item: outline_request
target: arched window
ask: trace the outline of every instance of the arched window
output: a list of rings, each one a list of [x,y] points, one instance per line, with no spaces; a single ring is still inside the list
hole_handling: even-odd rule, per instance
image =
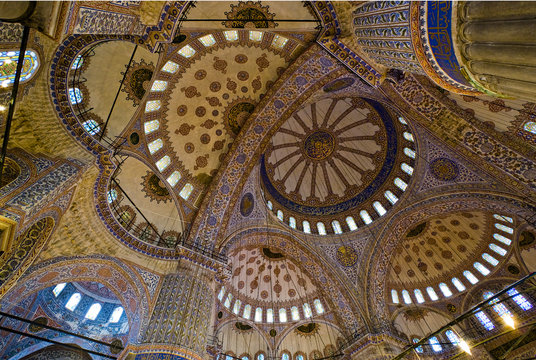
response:
[[[107,199],[108,203],[111,203],[117,199],[117,191],[114,189],[112,189],[108,191],[107,195]]]
[[[66,285],[66,283],[60,283],[55,286],[53,290],[53,293],[55,297],[60,296],[58,295],[62,292]]]
[[[412,302],[411,298],[408,291],[406,290],[402,290],[402,297],[405,303],[407,304],[411,304]]]
[[[144,123],[144,128],[145,134],[148,134],[158,129],[159,127],[159,121],[157,120],[153,120]]]
[[[81,299],[81,297],[80,293],[74,293],[70,298],[66,304],[65,307],[69,310],[74,311]]]
[[[285,46],[288,41],[288,39],[282,36],[276,35],[275,35],[272,42],[272,46],[276,48],[281,49]]]
[[[294,229],[296,229],[296,219],[294,217],[290,216],[289,219],[289,226]]]
[[[440,352],[442,351],[442,347],[439,342],[436,336],[429,338],[429,342],[434,352]]]
[[[259,353],[256,358],[256,360],[264,360],[265,358],[264,354],[263,353]]]
[[[409,148],[405,147],[404,150],[404,154],[409,157],[413,159],[415,159],[416,155],[415,151]]]
[[[79,68],[83,65],[84,60],[82,56],[80,55],[78,55],[75,59],[72,64],[71,69],[75,70]]]
[[[500,247],[495,244],[491,243],[490,245],[489,243],[489,248],[498,254],[502,256],[505,256],[507,253],[508,252],[504,249]]]
[[[483,253],[481,257],[493,266],[496,266],[499,262],[499,261],[487,253]]]
[[[0,51],[0,84],[4,87],[11,86],[14,82],[19,55],[19,51]],[[38,54],[32,50],[27,50],[25,53],[20,80],[21,83],[28,81],[36,72],[39,66]]]
[[[267,206],[269,210],[273,210],[273,205],[271,201],[267,201]]]
[[[497,315],[501,317],[506,324],[512,326],[513,328],[513,316],[512,314],[503,303],[499,303],[497,298],[494,299],[489,302],[489,303],[493,305],[493,308]],[[485,300],[490,299],[494,295],[491,291],[488,291],[484,292],[483,297]]]
[[[230,293],[229,293],[224,303],[224,306],[227,308],[229,308],[231,304],[232,298],[233,300],[233,295]]]
[[[463,272],[463,274],[468,281],[473,285],[477,283],[479,280],[469,271],[467,270]]]
[[[179,194],[184,200],[188,200],[194,188],[190,183],[186,183]]]
[[[326,231],[325,226],[322,222],[317,222],[317,226],[318,234],[321,235],[326,235]]]
[[[368,225],[369,224],[373,221],[369,214],[366,210],[361,210],[360,212],[360,216],[363,221]]]
[[[187,45],[183,47],[178,51],[178,54],[186,58],[189,58],[193,56],[196,52],[194,48],[189,45]]]
[[[279,311],[279,322],[283,323],[287,322],[287,313],[285,308],[280,308]]]
[[[494,214],[493,217],[498,220],[506,222],[513,223],[513,218],[502,215],[496,214]]]
[[[241,307],[241,301],[238,299],[237,299],[234,304],[232,312],[235,314],[238,314]]]
[[[419,346],[414,350],[418,353],[423,353],[423,349],[422,346]],[[413,338],[412,341],[415,345],[416,344],[421,340],[417,338]]]
[[[249,356],[247,355],[243,355],[241,358],[241,360],[249,360]]]
[[[315,299],[313,302],[313,303],[315,307],[315,311],[316,309],[317,314],[321,314],[325,311],[322,303],[319,299]]]
[[[283,353],[281,359],[282,360],[290,360],[290,357],[288,353]]]
[[[337,220],[333,220],[331,224],[335,234],[342,234],[342,228],[340,224]]]
[[[444,283],[440,283],[439,286],[439,287],[441,291],[445,297],[449,297],[452,296],[452,293],[448,286]]]
[[[312,316],[312,310],[309,304],[308,303],[304,303],[303,306],[303,310],[305,318],[311,318]]]
[[[490,272],[486,267],[479,262],[475,262],[473,265],[482,275],[487,276]]]
[[[425,301],[422,293],[420,289],[415,289],[414,292],[415,298],[416,298],[418,303],[424,303],[424,301]]]
[[[526,122],[523,127],[524,130],[533,134],[536,134],[536,122],[530,121],[528,122]]]
[[[235,30],[231,30],[227,31],[224,31],[224,36],[227,41],[234,41],[238,40],[238,32]]]
[[[97,121],[91,119],[82,123],[83,128],[91,135],[93,135],[93,136],[99,133],[101,129]]]
[[[250,319],[251,313],[251,305],[247,304],[246,304],[244,308],[243,315],[244,318],[246,319]]]
[[[273,310],[272,308],[268,308],[266,312],[266,321],[269,323],[273,323],[274,321]]]
[[[306,233],[311,233],[310,225],[308,221],[305,220],[302,222],[303,230]]]
[[[454,277],[453,279],[452,277],[452,282],[454,286],[455,286],[457,290],[461,292],[465,290],[467,288],[464,285],[458,278]]]
[[[507,294],[512,297],[512,300],[515,301],[518,306],[525,311],[529,310],[533,307],[531,303],[522,295],[514,288],[513,288],[509,290],[508,289]]]
[[[284,216],[282,211],[281,210],[277,210],[277,218],[281,221],[283,221],[284,220]]]
[[[446,331],[445,334],[449,340],[451,344],[455,346],[459,344],[460,342],[459,338],[454,331],[453,331],[449,329],[449,330]]]
[[[509,227],[499,223],[494,223],[495,227],[500,230],[509,234],[513,234],[513,228]]]
[[[171,161],[169,156],[167,155],[166,155],[160,159],[156,162],[156,166],[160,172],[164,171],[169,165]]]
[[[257,307],[255,311],[255,315],[254,320],[256,322],[262,322],[262,317],[263,309],[259,307]]]
[[[164,91],[167,87],[167,81],[159,80],[155,80],[151,88],[151,91],[160,92]]]
[[[148,147],[150,154],[153,154],[159,150],[163,147],[163,143],[162,139],[156,139],[148,144]]]
[[[375,209],[379,216],[381,216],[385,215],[386,211],[386,210],[383,206],[379,201],[376,201],[372,204],[374,208]]]
[[[386,190],[388,191],[385,191],[384,195],[389,202],[393,205],[398,201],[398,197],[391,192],[392,191]]]
[[[179,69],[179,65],[176,63],[172,61],[168,61],[162,68],[163,71],[170,73],[174,73]]]
[[[358,228],[355,221],[353,217],[349,216],[347,216],[346,219],[345,219],[348,226],[351,231],[357,230]]]
[[[251,30],[249,32],[249,39],[256,42],[261,42],[262,38],[263,38],[264,32],[259,31],[255,31]]]
[[[403,137],[407,140],[411,142],[414,142],[414,138],[412,134],[411,133],[406,131],[406,132],[403,133]]]
[[[69,91],[69,98],[72,105],[80,103],[83,99],[82,94],[79,88],[75,87],[76,88],[69,88],[68,93]]]
[[[407,188],[407,183],[403,181],[403,180],[398,177],[397,176],[394,180],[394,183],[400,190],[405,191]]]
[[[293,306],[292,308],[291,306],[291,317],[293,321],[297,321],[300,320],[300,315],[297,306]]]
[[[434,301],[438,300],[438,297],[435,291],[432,287],[427,287],[426,290],[428,295],[432,301]]]
[[[151,112],[159,110],[161,106],[161,101],[159,100],[151,100],[146,102],[145,111],[146,112]]]
[[[219,295],[218,293],[218,298],[221,302],[222,300],[226,290],[225,287],[222,287],[220,290]]]
[[[119,322],[124,310],[123,307],[119,306],[120,307],[116,307],[112,313],[112,314],[109,320],[110,323],[115,323]]]
[[[166,180],[172,187],[175,186],[180,179],[181,177],[181,175],[179,171],[174,171]]]
[[[475,313],[475,315],[476,317],[484,328],[489,331],[493,330],[494,329],[494,325],[487,315],[482,311]]]
[[[215,44],[217,42],[212,34],[208,34],[198,39],[205,47],[209,47]]]
[[[399,122],[403,124],[404,125],[408,125],[406,121],[403,117],[399,116],[398,118]]]
[[[396,304],[400,303],[399,302],[399,299],[397,291],[394,289],[392,289],[391,292],[392,302]]]
[[[87,312],[85,316],[85,318],[91,320],[95,320],[99,313],[102,307],[99,303],[93,303]]]
[[[411,176],[413,173],[413,167],[412,167],[405,162],[401,164],[401,169],[406,173]]]
[[[511,240],[500,234],[494,233],[493,236],[494,239],[508,246],[511,244]]]
[[[304,356],[301,354],[297,354],[295,357],[296,360],[304,360]]]

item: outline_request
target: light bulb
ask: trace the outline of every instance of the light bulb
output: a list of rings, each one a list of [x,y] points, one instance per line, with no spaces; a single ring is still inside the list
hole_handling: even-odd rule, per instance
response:
[[[515,329],[515,323],[513,317],[507,314],[504,314],[502,317],[502,318],[506,325],[510,326],[511,328]]]
[[[462,350],[471,355],[470,347],[465,340],[461,339],[460,338],[460,342],[458,344]]]

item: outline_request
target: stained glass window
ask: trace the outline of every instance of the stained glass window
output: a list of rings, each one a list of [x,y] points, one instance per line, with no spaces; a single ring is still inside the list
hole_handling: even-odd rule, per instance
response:
[[[70,298],[66,304],[65,307],[69,310],[74,311],[81,299],[81,297],[80,293],[74,293]]]
[[[108,203],[111,203],[117,199],[117,191],[114,189],[112,189],[108,191],[107,195],[107,199]]]
[[[325,311],[322,303],[319,299],[315,299],[313,302],[313,303],[315,307],[315,311],[316,309],[317,314],[321,314]]]
[[[238,314],[241,307],[241,301],[238,299],[237,299],[234,304],[232,312],[235,314]]]
[[[435,291],[432,287],[427,287],[426,290],[428,295],[432,301],[434,301],[438,300],[438,297]]]
[[[398,177],[397,176],[394,180],[394,184],[400,189],[403,191],[405,191],[407,188],[407,183],[403,181],[403,180]]]
[[[452,293],[448,286],[444,283],[440,283],[439,286],[439,287],[441,291],[445,297],[449,297],[452,296]]]
[[[463,272],[464,277],[472,284],[474,285],[475,284],[479,281],[470,271],[467,270]]]
[[[293,321],[297,321],[300,320],[300,315],[297,306],[293,306],[292,308],[291,306],[291,317]]]
[[[476,317],[484,328],[489,331],[490,331],[494,329],[494,325],[493,324],[487,315],[482,311],[475,313],[475,315]]]
[[[269,323],[273,323],[274,321],[273,310],[272,308],[268,308],[266,312],[266,321]]]
[[[508,316],[513,317],[511,313],[506,307],[503,303],[499,303],[497,298],[495,298],[488,303],[493,304],[493,308],[496,313],[501,317]],[[486,300],[490,298],[494,295],[492,292],[488,291],[483,293],[483,298]]]
[[[80,68],[83,64],[84,59],[83,58],[81,55],[78,55],[73,62],[71,68],[72,69],[74,70]]]
[[[245,319],[249,319],[251,315],[251,305],[247,304],[246,304],[244,308],[243,315],[243,316]]]
[[[146,112],[152,112],[160,109],[161,105],[161,101],[159,100],[151,100],[146,102],[145,111]]]
[[[267,201],[267,206],[269,210],[272,210],[273,208],[272,202],[271,201]]]
[[[405,303],[407,304],[411,304],[412,302],[411,298],[408,291],[406,290],[402,290],[402,297]]]
[[[285,308],[280,308],[279,311],[279,321],[283,323],[287,322],[287,313]]]
[[[406,121],[403,117],[399,116],[398,118],[399,122],[405,125],[408,125]]]
[[[536,134],[536,122],[528,121],[530,122],[526,122],[523,127],[524,130],[531,133]]]
[[[257,307],[255,311],[255,315],[254,320],[256,322],[262,322],[262,312],[263,312],[262,308],[258,307]]]
[[[83,98],[82,99],[82,94],[80,90],[81,89],[74,87],[76,88],[69,88],[69,97],[71,104],[77,104],[81,102]]]
[[[311,318],[312,316],[312,310],[309,304],[308,303],[304,303],[303,306],[304,317],[307,318]]]
[[[215,44],[216,42],[216,41],[213,35],[209,34],[199,38],[199,40],[205,47],[209,47]]]
[[[19,54],[19,51],[0,51],[0,83],[4,86],[8,86],[14,83]],[[39,62],[37,54],[31,50],[27,50],[24,57],[22,70],[20,80],[21,83],[30,79],[36,72],[39,66]]]
[[[179,65],[176,63],[172,61],[167,61],[165,65],[163,66],[162,70],[169,73],[174,73],[179,69]]]
[[[263,353],[259,353],[257,356],[257,360],[264,360],[265,358],[264,354]]]
[[[218,293],[218,298],[221,302],[222,300],[226,290],[225,287],[222,287],[220,290],[219,295]]]
[[[110,323],[115,323],[119,322],[124,310],[123,307],[119,306],[120,307],[116,307],[112,313],[112,314],[109,320]]]
[[[512,301],[513,299],[519,307],[525,311],[529,310],[533,307],[531,303],[522,295],[514,288],[513,288],[509,290],[508,289],[507,294],[512,297]]]
[[[508,252],[504,249],[500,247],[495,244],[491,243],[490,245],[489,243],[489,248],[498,254],[502,256],[505,256],[507,253]]]
[[[495,227],[500,230],[510,234],[513,234],[513,229],[510,227],[503,225],[504,224],[495,223]]]
[[[181,177],[181,175],[179,171],[174,171],[167,179],[167,181],[172,187],[175,186],[180,179]]]
[[[434,352],[440,352],[442,351],[442,347],[439,342],[436,336],[429,338],[429,342]]]
[[[391,191],[387,190],[384,194],[388,201],[393,205],[398,201],[398,197],[394,195]]]
[[[379,201],[376,201],[372,204],[378,215],[382,216],[385,215],[386,211],[386,210],[383,206]]]
[[[229,308],[231,304],[232,298],[233,300],[233,295],[230,293],[229,293],[224,303],[224,306],[227,308]]]
[[[404,154],[413,159],[415,159],[416,155],[415,151],[411,149],[406,147],[405,149],[404,147]]]
[[[241,360],[249,360],[249,356],[245,355],[241,357]]]
[[[148,134],[158,129],[159,127],[159,121],[157,120],[153,120],[144,123],[144,130],[146,134]]]
[[[414,138],[412,134],[406,131],[406,132],[403,133],[403,137],[407,140],[413,142],[414,142]]]
[[[151,91],[155,91],[159,92],[164,91],[167,87],[167,81],[159,80],[155,80],[151,88]]]
[[[332,227],[335,234],[342,234],[342,228],[340,224],[337,220],[333,220],[332,223]]]
[[[169,165],[171,161],[169,156],[167,155],[166,155],[156,162],[156,165],[159,171],[161,172],[166,169]]]
[[[179,195],[185,200],[187,200],[191,194],[194,188],[190,183],[186,183],[183,188],[180,192]]]
[[[295,359],[298,360],[304,360],[304,359],[303,355],[299,354],[295,356]]]
[[[401,165],[401,169],[406,173],[411,176],[413,173],[413,167],[405,163],[402,163]]]
[[[495,266],[499,263],[499,261],[487,253],[483,253],[482,256],[482,258],[492,265]]]
[[[289,226],[292,228],[296,229],[296,220],[295,218],[291,216],[290,218],[289,216]]]
[[[193,56],[196,52],[194,48],[189,45],[187,45],[183,47],[178,51],[178,54],[186,58],[189,58]]]
[[[366,223],[364,224],[368,224],[372,223],[372,219],[366,210],[362,210],[360,211],[360,215],[361,219]]]
[[[399,299],[397,291],[394,289],[391,290],[391,295],[393,303],[399,304],[397,303],[399,303]]]
[[[224,37],[225,37],[227,41],[234,41],[238,40],[238,32],[239,31],[235,30],[224,31]]]
[[[101,129],[100,128],[99,124],[94,120],[88,120],[84,122],[83,121],[82,125],[85,130],[91,135],[95,135],[99,133]]]
[[[322,222],[317,222],[317,228],[319,235],[326,235],[326,231],[325,226]]]
[[[157,151],[163,147],[163,141],[160,139],[156,139],[148,144],[148,147],[150,154],[154,154]]]
[[[283,212],[281,210],[277,210],[277,218],[281,221],[285,220],[284,219]]]
[[[505,245],[509,245],[511,244],[511,240],[507,238],[502,235],[495,233],[494,232],[493,237],[494,239],[505,244]]]
[[[263,36],[263,32],[259,31],[249,31],[249,39],[253,41],[259,42],[261,41]]]
[[[288,41],[288,39],[282,36],[276,35],[275,35],[272,42],[272,46],[280,49],[284,47]]]
[[[423,353],[423,349],[422,346],[419,346],[415,348],[415,351],[418,353]],[[421,340],[417,338],[413,338],[412,341],[415,345],[416,344]]]
[[[513,223],[513,218],[502,215],[496,214],[494,214],[493,217],[498,220],[506,222]]]
[[[310,225],[308,221],[305,220],[302,222],[303,230],[306,233],[311,233]]]
[[[460,341],[459,342],[459,337],[457,336],[455,332],[449,329],[449,330],[446,331],[445,334],[449,340],[452,345],[458,345]]]
[[[95,320],[99,313],[102,307],[99,303],[93,303],[87,312],[85,316],[85,318],[91,320]]]
[[[451,280],[454,286],[455,286],[457,290],[461,292],[465,290],[467,288],[464,285],[458,278],[455,277]]]
[[[280,359],[285,360],[289,360],[290,357],[289,356],[287,353],[283,353],[282,356],[282,358]]]
[[[53,293],[55,297],[60,296],[58,295],[62,292],[66,285],[66,283],[60,283],[55,286],[53,290]]]
[[[415,298],[416,298],[418,303],[424,303],[425,300],[422,293],[420,289],[415,289],[414,292]]]
[[[349,216],[345,219],[348,226],[351,231],[357,230],[358,228],[355,221],[353,217]]]
[[[475,262],[473,265],[482,275],[487,276],[490,272],[486,267],[479,262]]]

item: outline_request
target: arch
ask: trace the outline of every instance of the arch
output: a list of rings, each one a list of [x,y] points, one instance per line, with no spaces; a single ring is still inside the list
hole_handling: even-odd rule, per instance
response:
[[[9,290],[1,300],[6,304],[15,304],[19,300],[45,289],[64,282],[91,281],[98,282],[109,288],[120,301],[128,315],[129,331],[129,341],[136,341],[140,335],[140,329],[144,328],[149,319],[149,293],[140,276],[120,261],[106,256],[89,256],[87,257],[65,257],[55,258],[33,266],[28,270],[24,277],[20,279],[14,287]],[[5,305],[4,309],[9,310],[10,305]]]

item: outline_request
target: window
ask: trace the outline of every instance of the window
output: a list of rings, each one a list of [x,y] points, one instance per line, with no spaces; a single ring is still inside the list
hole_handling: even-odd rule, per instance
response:
[[[229,30],[231,31],[225,31],[224,33],[224,37],[225,37],[227,41],[234,41],[238,40],[238,31],[234,30]]]
[[[422,346],[419,346],[414,350],[418,353],[423,353],[423,349]],[[420,341],[418,338],[413,338],[412,341],[415,345],[416,344]]]
[[[479,262],[475,262],[473,265],[482,275],[487,276],[490,272],[486,267]]]
[[[491,243],[490,245],[489,243],[489,248],[498,254],[502,256],[505,256],[507,252],[506,250],[500,247],[495,244]]]
[[[392,289],[391,292],[392,302],[397,304],[399,303],[399,299],[397,291],[394,289]]]
[[[273,206],[271,201],[267,201],[267,206],[269,210],[273,210]]]
[[[302,222],[303,230],[306,233],[311,233],[310,225],[308,221],[305,220]]]
[[[401,169],[406,173],[411,176],[413,173],[413,167],[412,167],[405,162],[401,164]]]
[[[411,142],[414,142],[414,138],[412,134],[406,131],[406,132],[403,133],[403,137],[407,140]]]
[[[482,258],[492,265],[495,266],[499,263],[499,261],[487,253],[483,253],[482,256]]]
[[[190,183],[186,183],[183,188],[180,192],[179,195],[185,200],[187,200],[191,194],[194,188]]]
[[[353,231],[358,229],[358,228],[355,221],[353,217],[349,216],[345,219],[350,231]]]
[[[288,41],[288,39],[282,36],[276,35],[275,35],[272,42],[272,46],[276,48],[282,49],[286,44]]]
[[[222,287],[220,290],[220,291],[218,295],[218,300],[222,301],[224,295],[226,290],[225,287]]]
[[[287,322],[287,316],[286,309],[284,308],[280,308],[279,311],[279,321],[283,323]]]
[[[291,317],[293,321],[296,321],[300,320],[300,315],[297,307],[296,306],[292,306],[294,307],[291,307]]]
[[[150,154],[154,154],[157,151],[163,147],[163,141],[160,139],[156,139],[148,144],[148,147]]]
[[[372,223],[372,219],[366,210],[361,210],[360,212],[360,216],[363,221],[368,225],[368,224]]]
[[[99,133],[101,129],[100,128],[99,124],[94,120],[90,119],[82,123],[83,128],[91,135],[95,135]]]
[[[151,100],[146,102],[145,111],[146,112],[151,112],[159,110],[161,106],[161,101],[159,100]]]
[[[467,288],[464,285],[458,278],[454,277],[453,279],[452,277],[452,282],[454,286],[455,286],[457,290],[461,292],[465,290]]]
[[[416,298],[418,303],[424,303],[424,301],[425,301],[422,293],[420,289],[415,289],[414,292],[415,298]]]
[[[117,196],[117,191],[114,189],[112,189],[108,191],[107,195],[107,199],[108,203],[111,203],[116,200],[118,195]]]
[[[70,298],[66,304],[65,307],[69,310],[74,311],[81,299],[81,297],[80,293],[74,293]]]
[[[335,234],[342,234],[342,228],[340,224],[337,220],[333,220],[331,224],[332,224],[332,227]]]
[[[531,133],[536,134],[536,122],[528,121],[530,122],[526,122],[523,127],[524,130]]]
[[[406,121],[403,117],[399,116],[398,118],[399,122],[403,124],[404,125],[408,125]]]
[[[256,322],[262,322],[262,312],[263,312],[262,308],[258,307],[257,307],[255,311],[255,315],[254,320]]]
[[[440,282],[439,287],[441,291],[445,297],[449,297],[452,296],[452,292],[451,291],[445,283],[441,283]]]
[[[268,310],[267,308],[266,316],[266,320],[268,323],[272,323],[274,322],[273,309],[269,308]]]
[[[179,65],[176,63],[172,61],[167,61],[165,65],[163,66],[162,70],[169,73],[174,73],[179,69]]]
[[[167,81],[159,80],[155,80],[151,88],[151,91],[155,91],[160,92],[164,91],[167,87]]]
[[[172,187],[175,186],[180,179],[181,177],[181,175],[179,171],[174,171],[167,179],[167,181]]]
[[[513,288],[509,290],[508,289],[507,294],[512,297],[512,300],[515,301],[518,306],[525,311],[529,310],[533,307],[531,303],[522,295],[514,288]]]
[[[277,210],[277,218],[281,221],[285,220],[284,219],[283,212],[281,210]]]
[[[82,66],[84,58],[80,55],[78,55],[73,62],[71,68],[72,69],[74,70],[80,68]]]
[[[186,58],[189,58],[193,56],[196,52],[194,48],[189,45],[187,45],[183,47],[178,51],[178,54]]]
[[[473,285],[477,283],[479,280],[469,271],[467,270],[463,272],[463,274],[468,281]]]
[[[231,304],[232,298],[233,300],[233,295],[230,293],[229,293],[224,303],[224,306],[227,308],[229,308]]]
[[[19,51],[0,51],[0,83],[6,87],[14,83],[19,54]],[[24,58],[20,81],[21,83],[30,79],[36,72],[39,66],[38,54],[32,50],[26,50]]]
[[[110,323],[115,323],[119,322],[124,310],[123,307],[119,306],[121,307],[116,307],[112,313],[112,314],[109,320]]]
[[[415,159],[416,155],[415,151],[411,149],[406,147],[405,149],[404,147],[404,154],[413,159]]]
[[[199,41],[206,47],[209,47],[215,44],[216,43],[215,39],[213,35],[209,34],[210,35],[206,35],[200,38],[199,37]]]
[[[295,356],[295,359],[298,360],[304,360],[304,356],[301,354],[299,354]]]
[[[500,230],[509,234],[513,234],[513,230],[512,228],[499,223],[495,223],[495,227]]]
[[[387,190],[388,191],[385,191],[384,195],[389,202],[393,205],[398,201],[398,197],[394,195],[391,191]]]
[[[283,353],[281,359],[284,360],[289,360],[290,358],[289,354],[285,353]]]
[[[87,312],[85,316],[86,319],[91,320],[95,320],[99,313],[102,307],[99,303],[93,303]]]
[[[160,159],[156,162],[156,166],[160,172],[161,172],[167,168],[171,161],[170,162],[170,157],[167,155],[166,155]]]
[[[295,218],[291,216],[290,218],[289,216],[289,226],[294,229],[296,229],[296,220]]]
[[[251,307],[248,303],[247,305],[245,305],[243,313],[243,317],[246,319],[250,319],[251,313]]]
[[[513,317],[511,313],[506,307],[503,303],[499,303],[497,298],[493,299],[489,303],[493,305],[493,308],[496,313],[507,322],[508,318],[512,319]],[[488,291],[483,294],[483,298],[486,300],[490,298],[494,295],[492,292]]]
[[[60,283],[55,286],[53,290],[53,293],[55,297],[58,297],[61,292],[62,292],[66,285],[66,283]]]
[[[449,340],[452,345],[458,345],[460,341],[459,342],[459,337],[457,336],[455,332],[449,329],[449,330],[446,331],[445,334]]]
[[[238,299],[237,299],[234,304],[232,312],[235,314],[238,314],[240,310],[241,306],[241,301]]]
[[[440,352],[442,351],[442,347],[439,342],[436,336],[429,338],[429,342],[434,352]]]
[[[148,134],[158,129],[159,127],[159,121],[157,120],[153,120],[144,123],[144,128],[145,134]]]
[[[428,295],[432,301],[434,301],[438,300],[438,297],[435,291],[432,287],[427,287],[426,290]]]
[[[263,353],[259,353],[256,358],[258,360],[264,360],[265,358],[264,354]]]
[[[403,299],[406,304],[411,304],[412,302],[411,298],[408,291],[406,290],[402,290],[402,295]]]
[[[381,216],[385,215],[386,211],[382,204],[378,201],[376,201],[372,204],[374,208],[375,209],[379,216]]]
[[[513,223],[513,219],[510,217],[509,217],[502,215],[494,214],[493,217],[498,220],[506,222]]]
[[[315,307],[315,311],[316,309],[317,314],[321,314],[325,312],[323,305],[319,299],[315,299],[313,302],[313,303]]]
[[[494,325],[493,324],[487,315],[482,311],[475,313],[475,315],[476,317],[484,328],[489,331],[490,331],[494,329]]]
[[[494,239],[508,246],[509,245],[511,244],[511,240],[507,238],[502,235],[495,233],[494,232],[493,237]]]
[[[259,31],[249,31],[249,39],[253,41],[259,42],[261,41],[263,36],[263,32]]]
[[[311,318],[312,316],[312,310],[309,304],[308,303],[304,303],[303,306],[304,317],[307,318]]]
[[[79,88],[69,88],[68,93],[69,91],[69,97],[71,104],[77,104],[81,102],[83,98],[82,99],[82,94]]]
[[[317,222],[317,228],[319,235],[326,235],[326,231],[325,226],[322,222]]]
[[[398,177],[394,179],[394,183],[400,190],[405,191],[407,188],[407,183],[403,181],[403,180]]]

